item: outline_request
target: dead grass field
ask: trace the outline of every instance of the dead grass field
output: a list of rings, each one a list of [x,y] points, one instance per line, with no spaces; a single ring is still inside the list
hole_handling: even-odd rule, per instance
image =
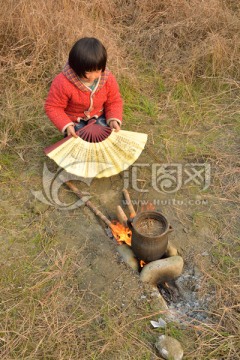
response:
[[[66,61],[68,52],[73,43],[82,36],[96,36],[106,45],[109,56],[109,66],[118,78],[124,101],[124,128],[149,133],[148,145],[141,158],[142,163],[207,163],[211,165],[211,185],[204,193],[196,186],[185,186],[177,194],[179,199],[206,199],[209,205],[170,205],[163,208],[178,231],[173,240],[186,262],[195,262],[203,274],[202,295],[212,291],[216,294],[209,307],[212,322],[193,324],[189,317],[186,329],[172,322],[164,332],[182,341],[186,360],[240,360],[239,332],[239,118],[240,6],[237,1],[225,0],[174,0],[170,1],[98,0],[88,1],[68,0],[46,1],[6,0],[1,6],[1,77],[0,176],[1,182],[0,227],[1,231],[0,330],[0,355],[3,360],[18,359],[131,359],[152,360],[158,358],[153,346],[158,333],[149,327],[149,321],[162,313],[154,301],[140,300],[143,289],[134,275],[114,255],[106,271],[112,270],[112,277],[104,276],[104,269],[114,251],[114,245],[109,243],[97,221],[85,208],[63,213],[57,209],[43,205],[34,200],[30,190],[42,190],[42,169],[46,160],[42,149],[62,137],[44,115],[43,104],[53,77],[61,70]],[[120,174],[113,179],[96,180],[85,190],[90,191],[98,205],[103,207],[107,214],[113,216],[115,206],[120,203],[123,178]],[[151,187],[151,173],[143,168],[139,175],[146,189]],[[141,200],[145,195],[129,189],[134,199]],[[102,245],[96,246],[95,238],[102,238]],[[149,192],[149,200],[156,198],[156,193]],[[63,198],[72,196],[62,189]],[[205,251],[210,255],[206,258],[200,255]],[[57,168],[47,162],[52,171]],[[108,284],[107,289],[101,287],[102,283]]]

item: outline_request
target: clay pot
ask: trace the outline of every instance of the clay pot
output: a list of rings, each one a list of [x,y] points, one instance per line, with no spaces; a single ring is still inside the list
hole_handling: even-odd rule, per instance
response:
[[[132,231],[132,241],[131,246],[133,251],[138,258],[139,259],[144,261],[149,262],[160,259],[164,254],[167,248],[168,242],[168,233],[174,230],[172,228],[168,223],[167,219],[160,212],[154,211],[143,211],[135,216],[133,220],[128,222],[129,227]]]

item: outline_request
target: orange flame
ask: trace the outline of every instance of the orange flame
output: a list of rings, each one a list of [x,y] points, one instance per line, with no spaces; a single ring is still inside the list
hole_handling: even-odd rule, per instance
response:
[[[140,267],[143,268],[145,264],[146,265],[148,263],[144,262],[146,261],[140,260]]]
[[[126,227],[120,223],[115,221],[112,221],[111,229],[114,237],[117,241],[120,244],[124,242],[128,245],[131,246],[132,231],[127,227]]]
[[[111,226],[111,230],[114,237],[117,240],[118,244],[126,243],[127,245],[131,246],[132,231],[127,227],[126,227],[119,222],[115,221],[112,221]],[[140,267],[142,268],[147,264],[145,261],[141,260],[140,261]]]

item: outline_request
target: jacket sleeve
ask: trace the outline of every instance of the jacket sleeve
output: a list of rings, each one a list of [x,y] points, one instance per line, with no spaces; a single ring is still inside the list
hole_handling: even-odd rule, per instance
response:
[[[70,96],[68,92],[67,84],[64,83],[63,75],[59,74],[55,78],[52,83],[46,100],[44,108],[47,115],[52,122],[60,131],[64,132],[68,125],[73,124],[65,112],[65,110],[70,99]]]
[[[112,120],[116,120],[121,126],[122,121],[123,105],[123,101],[120,93],[118,84],[113,74],[110,74],[107,83],[108,92],[107,96],[107,100],[105,103],[105,111],[106,121],[108,125]]]

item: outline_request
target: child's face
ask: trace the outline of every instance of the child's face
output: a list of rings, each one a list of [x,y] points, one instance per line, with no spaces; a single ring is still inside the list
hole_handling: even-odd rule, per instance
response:
[[[95,82],[93,81],[97,79],[101,76],[102,70],[94,70],[96,71],[86,72],[85,75],[85,79],[86,79],[90,82]]]

